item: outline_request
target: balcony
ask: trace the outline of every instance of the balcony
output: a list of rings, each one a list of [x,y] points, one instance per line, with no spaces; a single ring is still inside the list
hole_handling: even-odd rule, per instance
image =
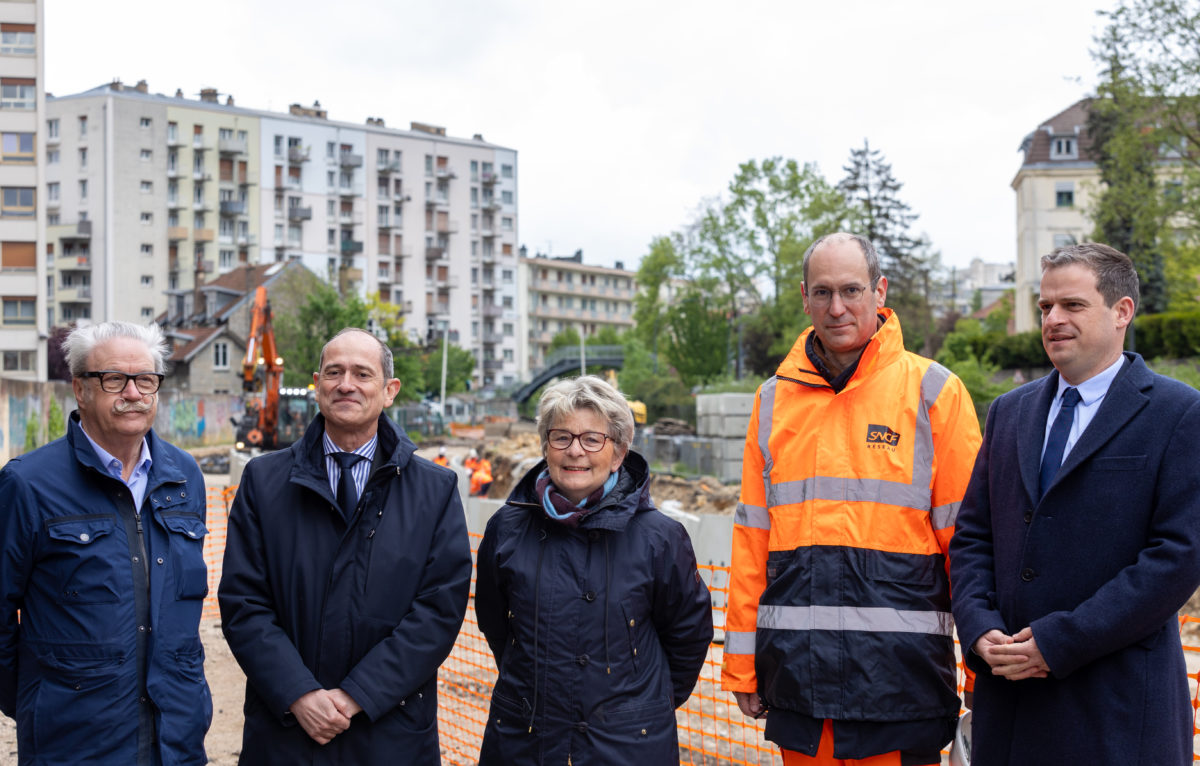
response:
[[[212,242],[214,239],[214,230],[207,228],[198,228],[193,230],[193,238],[196,243],[203,243]]]
[[[337,194],[341,197],[355,197],[359,196],[354,187],[352,186],[339,186]]]
[[[426,289],[435,289],[439,291],[444,291],[452,289],[457,289],[459,284],[457,275],[447,275],[440,278],[436,277],[426,278]]]
[[[288,208],[287,215],[289,221],[296,222],[311,220],[313,213],[312,207],[307,207],[293,206]]]
[[[256,238],[252,235],[244,234],[240,234],[237,238],[236,242],[239,247],[248,247],[256,245]]]
[[[298,165],[309,161],[309,148],[297,146],[288,146],[287,162],[292,165]]]
[[[60,271],[86,271],[91,269],[91,261],[90,254],[75,255],[70,252],[66,252],[55,261],[55,268]]]
[[[455,171],[447,165],[443,166],[439,166],[436,170],[436,174],[438,179],[453,179],[457,177]]]
[[[485,224],[485,227],[480,229],[479,233],[482,238],[487,239],[493,239],[496,235],[496,233],[493,225]]]
[[[397,192],[392,195],[392,201],[399,203],[406,203],[411,201],[411,195],[405,194],[401,192]]]
[[[486,317],[501,317],[503,314],[503,308],[499,305],[485,303],[482,307],[482,314]]]
[[[193,140],[191,144],[192,151],[206,151],[210,148],[204,144],[203,134],[193,135]]]
[[[187,227],[177,226],[172,226],[167,229],[168,240],[172,242],[186,240],[189,235],[189,231]]]
[[[244,154],[247,152],[247,143],[245,139],[229,138],[220,138],[218,142],[218,149],[221,154],[227,154],[231,155]]]
[[[364,246],[363,242],[352,240],[342,240],[340,243],[340,252],[344,255],[353,255],[363,252]]]
[[[499,202],[493,198],[484,202],[482,206],[482,209],[487,212],[495,212],[500,210],[501,206]]]
[[[168,166],[166,173],[168,179],[177,179],[181,178],[183,174],[180,168],[176,165],[177,166]]]
[[[395,160],[385,163],[381,163],[377,165],[377,172],[380,174],[392,174],[400,172],[400,161]]]
[[[495,251],[487,251],[485,250],[481,256],[481,262],[484,264],[492,264],[496,263],[496,255]]]
[[[482,335],[482,343],[492,345],[501,344],[503,337],[498,333],[485,331]]]
[[[490,280],[483,280],[480,282],[480,286],[483,291],[491,292],[496,289],[496,285],[494,280],[488,279]]]
[[[439,234],[458,234],[458,221],[442,221],[438,222],[436,230]]]
[[[339,212],[338,221],[339,225],[343,227],[352,227],[362,223],[362,218],[361,213],[341,211],[343,212]]]
[[[449,315],[449,302],[434,302],[427,304],[427,314],[438,315]]]
[[[358,168],[363,166],[363,155],[350,153],[346,152],[339,155],[339,164],[341,168]]]
[[[480,174],[481,183],[486,186],[492,186],[497,182],[498,178],[497,173],[485,171]]]
[[[446,248],[438,246],[428,246],[425,248],[426,258],[429,262],[443,258],[446,254]]]
[[[241,201],[231,200],[225,200],[219,202],[219,206],[220,215],[229,217],[245,215],[246,211],[246,203]]]
[[[426,198],[425,203],[427,207],[442,207],[449,206],[448,197],[440,195],[436,196]]]
[[[284,188],[290,190],[301,190],[301,177],[297,177],[289,176],[284,179]]]
[[[73,232],[69,229],[59,237],[63,240],[87,240],[91,238],[92,230],[92,221],[86,220],[75,223]]]
[[[192,209],[196,212],[205,212],[211,209],[211,205],[205,200],[201,199],[202,200],[196,200],[193,202]]]
[[[503,367],[503,360],[493,359],[485,359],[483,362],[484,371],[500,371]]]
[[[184,146],[184,142],[177,132],[173,133],[168,132],[168,134],[166,142],[168,147],[176,148]]]
[[[91,285],[73,285],[71,286],[59,286],[56,292],[55,297],[59,303],[65,303],[90,302],[91,298]]]

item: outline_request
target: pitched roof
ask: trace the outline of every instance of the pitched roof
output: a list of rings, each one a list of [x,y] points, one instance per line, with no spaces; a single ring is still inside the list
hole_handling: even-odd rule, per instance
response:
[[[1037,129],[1025,136],[1019,148],[1025,153],[1024,165],[1065,162],[1094,162],[1096,158],[1092,151],[1092,142],[1086,128],[1090,98],[1084,98],[1040,124]],[[1076,156],[1072,158],[1051,158],[1051,152],[1053,140],[1060,137],[1077,137],[1077,147]]]

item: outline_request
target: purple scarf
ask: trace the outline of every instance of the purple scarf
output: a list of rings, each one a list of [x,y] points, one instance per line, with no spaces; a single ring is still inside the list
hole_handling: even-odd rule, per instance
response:
[[[547,517],[564,525],[573,528],[577,527],[584,518],[595,509],[598,504],[612,489],[616,484],[619,471],[613,471],[603,485],[591,493],[578,504],[574,503],[560,493],[551,481],[548,470],[542,470],[536,481],[536,492],[541,498]]]

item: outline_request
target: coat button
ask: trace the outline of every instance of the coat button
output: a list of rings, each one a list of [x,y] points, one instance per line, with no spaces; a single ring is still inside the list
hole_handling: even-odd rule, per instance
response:
[[[168,502],[172,501],[171,500],[171,496],[166,496],[165,500]]]
[[[577,657],[576,656],[576,660],[577,664],[583,667],[587,665],[590,658],[586,653]]]
[[[1021,572],[1020,576],[1023,581],[1028,582],[1032,581],[1035,576],[1035,571],[1031,568],[1024,568]]]
[[[181,499],[186,498],[186,493],[185,491],[181,491],[179,495]]]
[[[89,534],[85,532],[80,534],[79,537],[81,541],[86,542],[90,540],[90,536]]]
[[[645,729],[641,729],[640,733],[643,737],[647,736],[647,730]]]
[[[158,565],[162,565],[164,564],[164,560],[162,557],[158,557],[160,558],[157,558],[157,563]]]
[[[629,620],[629,625],[630,627],[634,627],[635,625],[635,621],[636,620],[633,619]]]
[[[1030,510],[1026,510],[1024,514],[1024,520],[1027,524],[1032,522],[1033,518],[1033,512]]]
[[[586,732],[588,729],[588,723],[582,721],[576,723],[575,726],[576,730],[580,732]]]
[[[585,601],[591,602],[595,600],[596,595],[594,591],[588,591],[582,595]]]

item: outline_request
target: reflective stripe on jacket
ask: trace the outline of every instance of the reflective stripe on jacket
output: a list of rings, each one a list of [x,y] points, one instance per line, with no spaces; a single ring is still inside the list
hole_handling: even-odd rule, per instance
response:
[[[759,692],[766,704],[814,717],[863,721],[902,721],[955,715],[958,711],[947,566],[948,544],[980,441],[977,418],[964,384],[943,366],[904,350],[899,321],[888,308],[879,310],[885,321],[866,347],[846,388],[836,393],[812,366],[805,349],[811,329],[803,333],[774,376],[758,389],[745,446],[741,500],[735,514],[730,590],[722,684],[729,691]]]

